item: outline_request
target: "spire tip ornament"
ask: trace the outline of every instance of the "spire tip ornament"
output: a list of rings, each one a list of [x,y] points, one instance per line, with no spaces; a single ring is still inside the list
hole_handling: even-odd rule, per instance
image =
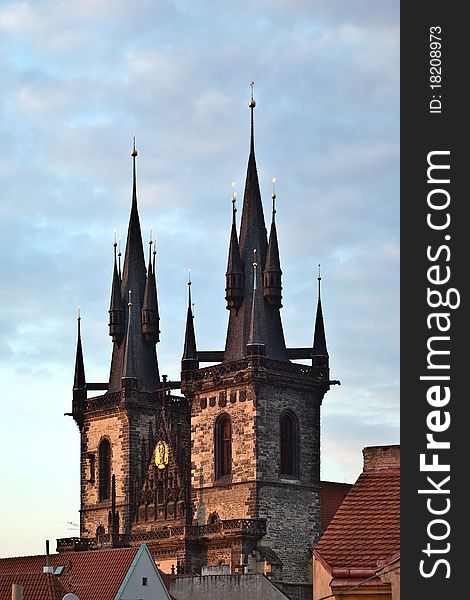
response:
[[[255,101],[253,96],[254,86],[255,82],[253,80],[250,84],[251,90],[251,96],[248,105],[250,109],[254,109],[256,105],[256,101]]]
[[[131,153],[131,156],[135,158],[138,154],[138,153],[136,149],[136,137],[134,133],[133,140],[133,149]]]
[[[273,190],[272,195],[272,211],[273,219],[276,212],[275,202],[277,197],[275,190],[275,186],[277,181],[277,178],[276,177],[272,177]]]

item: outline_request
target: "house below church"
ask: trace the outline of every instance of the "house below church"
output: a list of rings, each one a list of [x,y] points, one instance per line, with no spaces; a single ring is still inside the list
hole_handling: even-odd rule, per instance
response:
[[[383,600],[399,600],[400,548],[400,446],[394,445],[363,448],[364,470],[345,498],[313,552],[313,591],[315,600],[335,599],[340,600],[366,600],[377,597]]]

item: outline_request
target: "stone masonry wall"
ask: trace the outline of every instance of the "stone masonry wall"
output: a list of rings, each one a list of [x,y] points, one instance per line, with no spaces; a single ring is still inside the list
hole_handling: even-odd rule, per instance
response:
[[[394,468],[400,468],[400,445],[390,445],[386,446],[367,447],[363,449],[363,467],[365,471],[373,469]]]
[[[111,509],[111,498],[99,502],[99,461],[98,448],[101,440],[106,437],[111,443],[111,471],[116,477],[116,507],[120,517],[120,532],[126,531],[129,526],[129,506],[132,500],[131,490],[131,479],[137,468],[137,457],[140,440],[148,436],[149,425],[154,419],[151,409],[133,413],[119,405],[102,411],[95,411],[85,414],[84,422],[81,433],[81,521],[80,534],[85,537],[94,537],[99,526],[103,526],[106,532],[108,528],[108,514]],[[91,462],[89,457],[90,453],[95,456],[95,475],[93,482],[90,477]]]
[[[275,385],[271,384],[259,386],[257,397],[257,478],[259,482],[258,501],[258,516],[267,519],[267,533],[261,543],[272,548],[283,562],[283,580],[308,583],[311,579],[311,557],[310,550],[320,534],[319,478],[320,472],[320,400],[312,390],[297,388],[285,385],[280,381]],[[281,473],[280,464],[280,418],[287,411],[295,417],[298,426],[297,471],[295,476],[286,476]]]
[[[192,408],[192,481],[194,504],[198,524],[207,523],[209,516],[216,512],[220,519],[256,518],[256,488],[255,483],[256,471],[255,426],[256,420],[255,393],[254,386],[236,387],[211,390],[210,394],[202,393],[194,398]],[[216,480],[215,473],[214,431],[217,419],[225,413],[230,415],[232,426],[232,474]]]
[[[267,533],[260,543],[271,547],[283,562],[283,578],[287,581],[307,583],[311,581],[311,557],[310,550],[320,534],[319,480],[320,474],[320,405],[324,391],[317,387],[314,381],[290,376],[286,379],[279,373],[260,371],[245,371],[241,377],[244,385],[227,382],[212,386],[207,381],[192,399],[192,482],[194,503],[198,524],[206,524],[211,514],[216,513],[220,519],[247,518],[265,518],[267,522]],[[215,480],[214,433],[216,420],[222,413],[228,413],[232,421],[232,474]],[[297,469],[295,475],[285,476],[280,471],[280,418],[288,410],[297,423]]]

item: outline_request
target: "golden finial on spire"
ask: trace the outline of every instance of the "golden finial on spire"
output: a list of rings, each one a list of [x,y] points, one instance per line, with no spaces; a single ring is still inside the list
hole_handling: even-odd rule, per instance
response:
[[[134,133],[133,140],[133,149],[131,153],[131,156],[135,158],[138,154],[138,153],[136,149],[136,137]]]
[[[231,200],[233,208],[233,222],[235,225],[235,215],[237,211],[236,204],[237,194],[235,190],[235,183],[233,180],[232,185],[232,195]]]
[[[249,107],[252,109],[254,109],[256,105],[256,103],[254,99],[254,86],[255,82],[253,80],[250,84],[251,90],[251,95],[249,103]]]
[[[321,266],[322,265],[318,264],[318,278],[317,276],[318,281],[321,281]]]
[[[77,320],[79,321],[81,320],[81,316],[80,305],[78,305],[77,310]]]
[[[191,270],[189,267],[188,272],[188,286],[191,286],[192,285],[191,278]]]
[[[275,190],[275,186],[277,181],[276,177],[272,177],[273,190],[272,195],[272,210],[273,216],[274,216],[276,212],[275,203],[276,198],[277,198]]]

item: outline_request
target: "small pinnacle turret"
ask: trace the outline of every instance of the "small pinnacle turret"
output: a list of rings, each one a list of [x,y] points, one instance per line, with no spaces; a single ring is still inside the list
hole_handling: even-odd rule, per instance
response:
[[[282,307],[282,279],[281,281],[282,273],[280,265],[279,251],[275,218],[276,210],[275,203],[276,197],[275,188],[276,178],[273,177],[272,210],[272,220],[266,259],[265,268],[263,274],[264,297],[268,304],[279,309]]]
[[[229,248],[227,269],[226,276],[226,294],[225,298],[227,302],[227,309],[235,308],[237,311],[243,302],[245,277],[241,260],[236,225],[236,194],[234,190],[232,197],[232,224]]]
[[[125,331],[125,312],[121,295],[121,280],[117,262],[117,242],[115,238],[114,247],[114,263],[111,296],[109,314],[109,335],[112,337],[113,341],[120,345],[124,337]]]
[[[146,341],[153,345],[159,342],[160,336],[159,323],[160,319],[159,315],[156,284],[156,279],[154,271],[155,264],[152,265],[152,259],[155,259],[156,249],[152,257],[152,248],[153,240],[150,238],[149,247],[149,261],[142,309],[141,312],[141,325],[142,333]]]
[[[312,366],[328,367],[329,357],[327,349],[323,315],[322,311],[321,296],[321,283],[320,264],[319,266],[319,271],[317,279],[318,281],[318,296],[316,317],[314,335],[312,355]]]
[[[77,415],[80,413],[83,403],[87,398],[86,382],[81,337],[81,322],[80,309],[77,318],[77,340],[75,364],[73,392],[72,414]]]
[[[189,277],[188,282],[188,303],[186,323],[184,344],[181,368],[182,372],[198,369],[199,367],[194,325],[194,317],[192,309],[191,286],[191,280]]]

